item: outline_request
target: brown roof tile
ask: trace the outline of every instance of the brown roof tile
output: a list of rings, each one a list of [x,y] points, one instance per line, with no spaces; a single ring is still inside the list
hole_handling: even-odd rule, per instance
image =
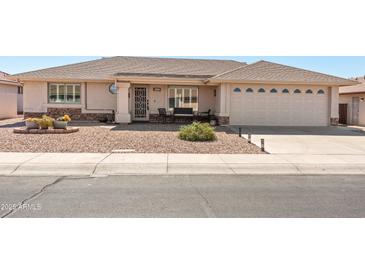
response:
[[[51,68],[11,75],[15,78],[23,80],[38,79],[60,79],[101,80],[112,79],[116,76],[123,77],[156,77],[177,78],[198,79],[223,82],[227,81],[248,82],[282,82],[305,83],[330,84],[339,85],[353,85],[357,83],[356,81],[293,67],[288,66],[265,61],[260,61],[249,65],[237,61],[225,60],[191,59],[169,58],[141,57],[111,57],[91,61]]]
[[[19,85],[20,87],[21,83],[13,79],[8,78],[9,76],[9,74],[4,72],[0,71],[0,84],[7,85]]]
[[[350,86],[345,86],[340,88],[339,93],[341,94],[358,93],[365,93],[365,81],[364,81],[360,83],[361,84]]]
[[[318,83],[328,84],[330,83],[342,85],[352,85],[357,83],[351,80],[325,74],[302,69],[288,66],[265,61],[260,61],[252,64],[242,66],[229,72],[223,73],[212,78],[210,80],[229,81],[246,81],[269,82],[282,82]]]
[[[11,75],[20,79],[45,79],[49,78],[56,79],[92,79],[96,80],[111,79],[116,75],[122,76],[123,74],[128,75],[148,75],[152,77],[157,75],[169,77],[169,75],[185,76],[187,77],[191,76],[195,77],[204,78],[210,77],[240,66],[244,63],[228,60],[187,59],[173,58],[136,57],[110,57],[86,62],[45,69]]]

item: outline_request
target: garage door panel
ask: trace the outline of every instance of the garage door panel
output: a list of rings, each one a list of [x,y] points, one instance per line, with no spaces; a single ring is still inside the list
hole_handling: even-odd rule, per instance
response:
[[[265,93],[257,93],[258,88],[253,88],[254,92],[250,93],[244,91],[249,87],[241,87],[241,92],[238,93],[232,92],[231,101],[231,106],[230,123],[238,125],[257,125],[296,126],[328,126],[328,91],[325,95],[321,95],[314,92],[311,94],[305,94],[306,87],[301,87],[302,93],[297,94],[292,92],[297,88],[291,88],[289,94],[281,93],[283,88],[273,87],[267,87]],[[277,89],[278,93],[270,93],[271,88]],[[314,89],[312,86],[311,90],[318,90],[323,88]]]

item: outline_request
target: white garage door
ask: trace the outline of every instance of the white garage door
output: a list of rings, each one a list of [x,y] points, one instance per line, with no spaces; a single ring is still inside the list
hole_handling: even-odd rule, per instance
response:
[[[304,87],[292,88],[288,88],[266,87],[262,88],[256,87],[248,87],[233,87],[231,93],[230,124],[235,125],[252,125],[275,126],[327,126],[329,122],[328,105],[328,90],[323,88]]]

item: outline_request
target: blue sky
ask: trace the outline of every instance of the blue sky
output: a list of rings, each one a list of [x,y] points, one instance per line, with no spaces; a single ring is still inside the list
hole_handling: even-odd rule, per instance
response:
[[[365,56],[359,57],[316,57],[274,56],[193,56],[195,57],[190,56],[189,58],[202,58],[227,59],[231,59],[251,63],[263,59],[269,61],[275,62],[311,70],[348,78],[348,77],[365,75]],[[100,58],[100,56],[70,56],[58,57],[60,56],[46,57],[42,56],[38,57],[7,57],[0,57],[0,71],[8,72],[12,74],[44,68],[92,60]]]

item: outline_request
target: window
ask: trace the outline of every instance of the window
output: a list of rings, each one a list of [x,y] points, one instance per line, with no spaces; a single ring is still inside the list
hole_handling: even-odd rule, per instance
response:
[[[306,94],[313,94],[313,91],[309,89],[306,91]]]
[[[271,89],[270,93],[277,93],[277,91],[274,87],[273,89]]]
[[[295,92],[293,93],[297,94],[301,93],[301,90],[297,89],[293,91]]]
[[[284,93],[288,94],[289,92],[289,90],[288,89],[284,89],[283,88],[282,93]]]
[[[265,89],[261,88],[257,91],[260,93],[265,93]]]
[[[66,84],[50,83],[48,89],[48,102],[51,103],[62,103],[73,104],[77,104],[81,102],[81,89],[80,84]]]
[[[232,91],[239,93],[241,92],[241,89],[240,88],[236,88]]]
[[[322,89],[318,91],[317,94],[325,94],[325,93]]]
[[[183,108],[193,108],[193,111],[198,111],[198,88],[194,87],[170,87],[169,90],[168,94],[169,98],[169,109],[171,110],[178,107]]]
[[[246,91],[248,93],[252,93],[253,91],[253,89],[251,88],[247,88]]]
[[[23,94],[23,87],[22,86],[18,86],[18,92],[16,93],[20,94]]]

